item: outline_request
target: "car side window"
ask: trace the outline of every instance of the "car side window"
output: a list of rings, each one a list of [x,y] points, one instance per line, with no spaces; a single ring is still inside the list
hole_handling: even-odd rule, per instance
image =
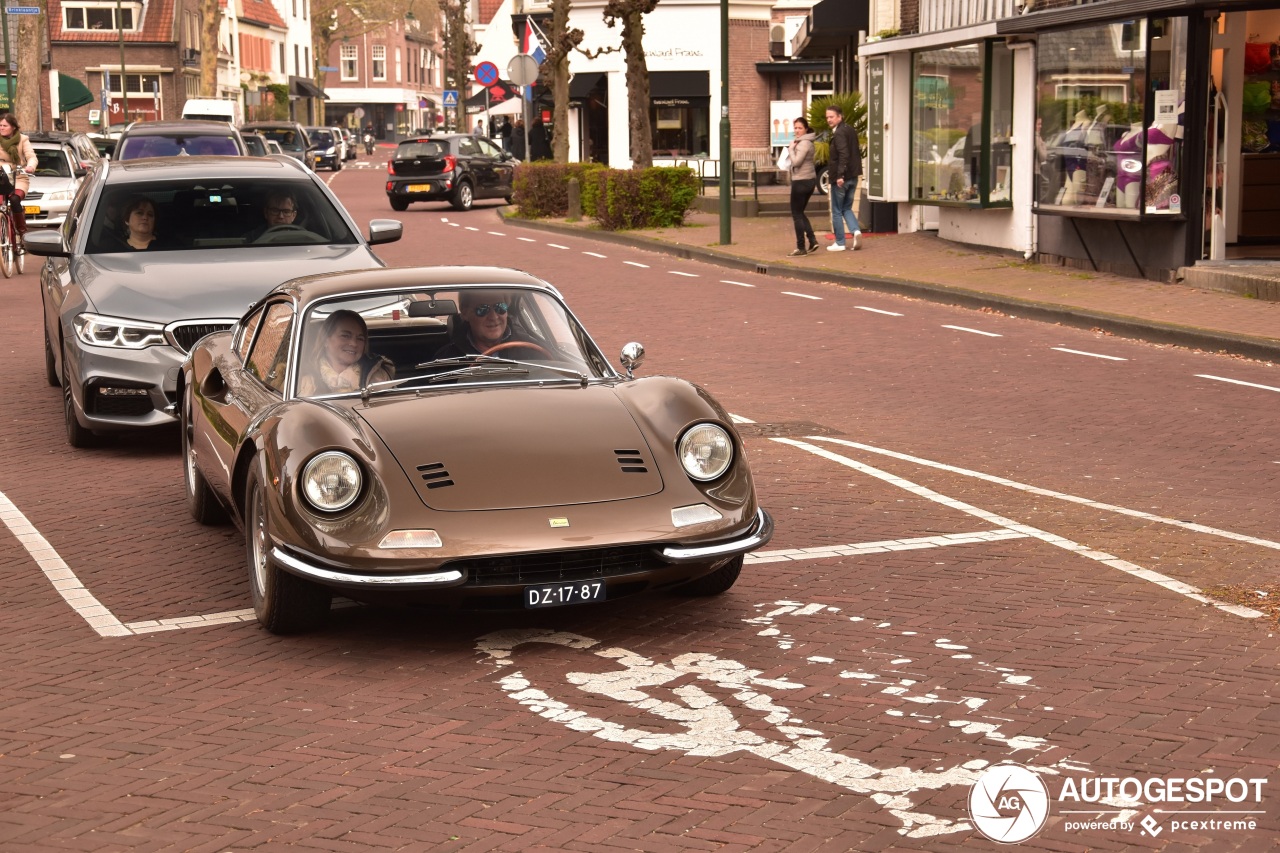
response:
[[[474,140],[470,138],[464,138],[459,140],[459,154],[472,156],[477,153],[476,145]]]
[[[492,143],[485,139],[478,139],[476,141],[482,153],[495,159],[500,158],[501,154],[500,150]]]
[[[263,319],[246,361],[246,367],[252,375],[277,392],[283,394],[293,320],[293,306],[287,302],[276,302],[266,307]]]
[[[254,334],[263,316],[263,309],[258,309],[241,324],[238,338],[235,345],[235,351],[241,362],[246,363],[249,347],[253,340]]]

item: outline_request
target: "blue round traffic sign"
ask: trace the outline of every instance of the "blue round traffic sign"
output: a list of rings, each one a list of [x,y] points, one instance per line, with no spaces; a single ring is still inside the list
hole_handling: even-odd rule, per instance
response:
[[[489,86],[497,82],[499,73],[496,64],[486,61],[477,64],[474,69],[474,77],[478,83],[485,86]]]

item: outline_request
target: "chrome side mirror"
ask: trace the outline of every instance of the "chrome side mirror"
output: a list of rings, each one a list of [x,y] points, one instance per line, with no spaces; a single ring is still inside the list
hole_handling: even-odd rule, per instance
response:
[[[643,363],[645,356],[645,351],[644,347],[641,343],[632,341],[624,345],[621,351],[620,361],[627,373],[628,379],[633,378],[633,369],[640,367]]]

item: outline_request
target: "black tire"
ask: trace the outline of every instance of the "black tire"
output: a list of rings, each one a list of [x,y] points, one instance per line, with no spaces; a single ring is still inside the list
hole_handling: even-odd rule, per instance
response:
[[[49,338],[47,328],[44,331],[44,350],[46,377],[47,383],[52,387],[57,387],[61,384],[57,369],[56,363]]]
[[[341,171],[343,167],[343,163],[341,158],[335,155],[334,164],[331,170],[335,172]]]
[[[25,267],[26,255],[24,238],[21,234],[16,237],[17,242],[15,246],[16,258],[16,269],[18,274],[25,274]]]
[[[255,614],[262,627],[274,634],[290,634],[307,632],[322,626],[330,609],[331,595],[329,590],[276,568],[267,559],[268,538],[267,533],[269,522],[264,491],[255,460],[252,464],[246,485],[244,507],[246,550],[250,586]]]
[[[407,210],[410,202],[406,199],[391,197],[390,200],[390,205],[394,211],[401,212]]]
[[[189,387],[186,387],[182,395],[181,438],[186,498],[190,514],[194,520],[203,525],[213,526],[224,524],[230,519],[224,508],[218,501],[203,475],[196,466],[192,450],[193,424],[193,396]]]
[[[740,555],[724,566],[709,574],[677,588],[677,592],[685,595],[698,596],[711,596],[723,593],[732,587],[740,575],[744,561],[744,557]]]
[[[64,347],[62,362],[62,379],[61,383],[63,391],[64,419],[68,444],[74,448],[81,449],[95,447],[98,443],[98,437],[90,430],[80,425],[76,416],[72,382],[69,373],[69,361]]]
[[[474,199],[474,192],[469,182],[464,180],[460,182],[457,186],[451,203],[454,208],[461,211],[467,211],[471,209]]]

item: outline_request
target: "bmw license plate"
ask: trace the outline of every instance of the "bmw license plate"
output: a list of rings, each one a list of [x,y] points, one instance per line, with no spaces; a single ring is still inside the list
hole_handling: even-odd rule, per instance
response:
[[[37,216],[41,214],[41,209],[39,206],[29,205],[24,205],[24,215],[30,215]]]
[[[561,583],[526,587],[524,593],[526,609],[560,606],[605,600],[605,584],[600,581],[582,581],[571,583]]]
[[[433,185],[429,183],[425,184],[413,184],[409,185],[405,188],[407,193],[421,193],[433,191]]]

